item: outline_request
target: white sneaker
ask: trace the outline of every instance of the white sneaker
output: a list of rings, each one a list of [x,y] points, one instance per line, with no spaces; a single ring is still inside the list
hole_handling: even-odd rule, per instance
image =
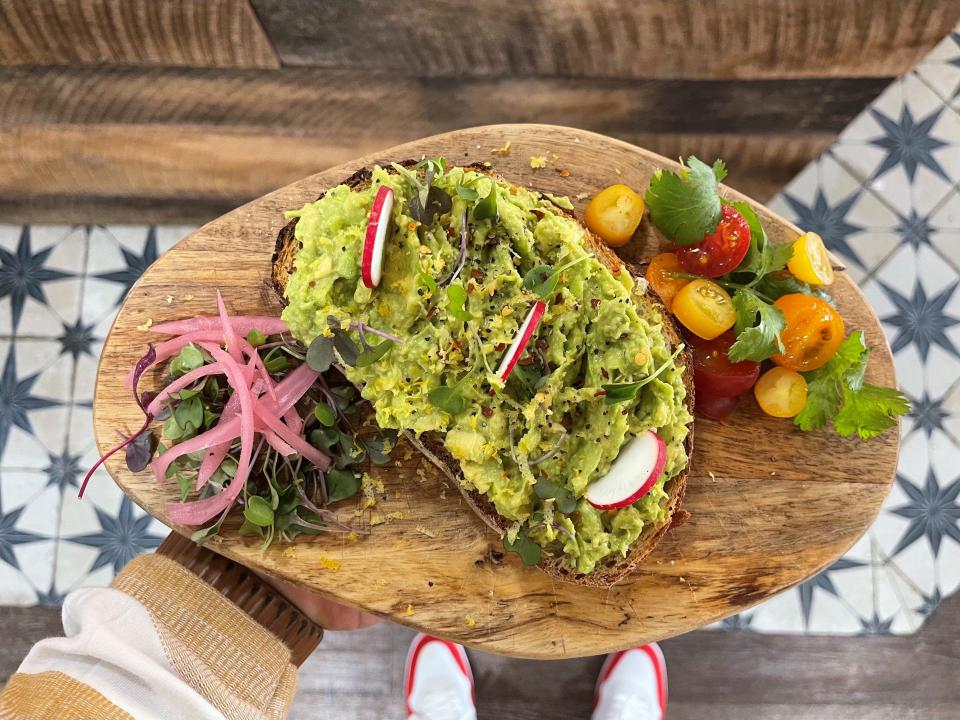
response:
[[[476,720],[473,676],[464,648],[459,645],[419,633],[411,644],[406,663],[405,680],[405,700],[408,720]]]
[[[609,655],[603,665],[596,685],[594,710],[591,716],[592,720],[664,720],[667,703],[667,678],[665,661],[658,645],[650,644]]]

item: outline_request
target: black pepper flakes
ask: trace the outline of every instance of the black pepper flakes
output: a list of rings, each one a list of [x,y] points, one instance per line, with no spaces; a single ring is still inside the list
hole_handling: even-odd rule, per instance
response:
[[[488,406],[483,406],[482,409],[482,413],[485,417],[489,417],[488,418],[493,416],[494,412],[493,408],[492,408]]]

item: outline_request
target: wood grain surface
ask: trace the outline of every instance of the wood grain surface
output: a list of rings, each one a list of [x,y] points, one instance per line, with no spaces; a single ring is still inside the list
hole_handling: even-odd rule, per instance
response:
[[[297,544],[293,554],[276,545],[263,554],[255,543],[231,533],[209,545],[232,558],[407,625],[492,652],[534,658],[560,658],[596,654],[682,633],[743,609],[813,574],[849,548],[873,520],[890,486],[899,448],[895,430],[869,443],[798,431],[786,422],[765,417],[749,401],[731,425],[697,420],[696,446],[685,506],[692,520],[671,532],[635,575],[609,591],[558,582],[499,553],[501,544],[427,463],[399,448],[396,465],[375,469],[388,491],[375,513],[401,512],[402,519],[372,528],[370,539],[354,542],[326,537]],[[655,169],[672,163],[628,144],[584,131],[540,125],[507,125],[457,131],[400,146],[296,182],[240,208],[198,230],[153,265],[130,292],[103,349],[95,394],[95,429],[101,450],[140,422],[139,412],[123,385],[123,377],[143,351],[147,336],[135,328],[151,318],[154,322],[211,311],[219,287],[233,312],[274,312],[279,308],[268,283],[272,247],[285,210],[298,207],[358,168],[377,161],[443,153],[451,161],[469,161],[482,151],[512,141],[511,154],[498,159],[497,168],[513,182],[574,197],[581,213],[586,195],[616,180],[643,189]],[[894,383],[892,359],[878,323],[857,287],[842,273],[832,289],[849,326],[862,328],[875,350],[868,375],[873,382]],[[120,485],[137,503],[165,522],[164,504],[178,493],[146,473],[130,474],[117,456],[107,466]],[[632,261],[654,253],[660,242],[646,221],[626,253]],[[763,208],[758,209],[774,242],[792,239],[799,230]],[[528,157],[556,153],[551,167],[532,171]],[[324,557],[340,561],[338,572],[322,569]],[[144,379],[147,388],[159,381],[156,374]],[[177,298],[171,306],[162,301],[168,293]]]
[[[107,63],[238,67],[277,67],[279,62],[268,39],[247,0],[0,0],[0,65],[19,65]]]
[[[950,31],[960,17],[960,4],[939,0],[631,0],[536,0],[518,3],[514,0],[444,0],[437,2],[358,0],[317,3],[306,0],[252,0],[284,64],[358,68],[391,75],[458,78],[540,76],[688,79],[772,78],[899,75],[917,63],[926,50]]]

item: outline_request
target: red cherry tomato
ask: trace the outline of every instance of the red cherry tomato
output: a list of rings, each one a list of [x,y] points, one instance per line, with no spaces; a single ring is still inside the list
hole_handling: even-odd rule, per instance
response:
[[[699,414],[710,419],[721,421],[727,418],[734,413],[739,401],[739,397],[703,396],[697,393],[695,400],[695,410]]]
[[[688,339],[693,351],[694,381],[696,397],[698,401],[701,396],[730,398],[737,397],[750,390],[759,376],[761,364],[751,361],[729,362],[728,352],[735,339],[733,331],[728,331],[711,340],[705,340],[691,334]]]
[[[703,241],[694,245],[678,247],[675,251],[681,265],[687,272],[709,278],[719,277],[735,269],[743,260],[749,248],[750,242],[750,228],[744,217],[734,208],[724,205],[720,222],[715,232],[705,237]]]

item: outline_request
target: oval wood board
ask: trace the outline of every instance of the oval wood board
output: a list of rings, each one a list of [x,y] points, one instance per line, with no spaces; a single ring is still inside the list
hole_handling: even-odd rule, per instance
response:
[[[898,455],[898,432],[890,431],[868,443],[840,439],[830,432],[802,433],[789,422],[763,416],[748,397],[729,425],[697,419],[693,460],[684,507],[692,514],[688,522],[672,530],[631,577],[609,590],[558,582],[502,552],[501,542],[473,513],[433,467],[403,445],[394,452],[395,464],[372,470],[386,485],[387,497],[371,512],[383,516],[399,511],[403,518],[373,527],[371,537],[357,541],[325,536],[296,543],[292,552],[278,543],[262,554],[256,541],[236,535],[236,523],[207,543],[210,548],[263,572],[279,576],[400,623],[491,652],[531,658],[560,658],[598,654],[690,631],[744,609],[813,575],[848,549],[870,525],[890,487]],[[298,208],[361,167],[381,162],[442,154],[451,162],[490,161],[509,181],[572,198],[581,217],[588,197],[604,186],[620,181],[644,192],[655,169],[676,163],[623,142],[583,131],[544,125],[497,125],[457,131],[398,146],[306,178],[241,207],[194,232],[151,266],[127,296],[104,346],[95,391],[94,426],[101,451],[114,443],[118,432],[138,428],[142,418],[122,380],[153,337],[136,329],[140,324],[215,312],[215,292],[219,287],[233,313],[279,313],[279,306],[269,282],[271,256],[285,210]],[[862,327],[873,350],[868,375],[871,382],[894,384],[893,361],[877,320],[849,276],[840,272],[832,289],[849,328]],[[172,483],[158,484],[149,472],[132,474],[118,455],[107,464],[111,475],[136,503],[168,525],[164,505],[178,494]],[[623,255],[631,261],[650,257],[662,245],[647,218]],[[799,230],[754,202],[773,241],[791,241]],[[531,169],[530,156],[547,156],[547,168]],[[369,522],[371,511],[354,521],[354,505],[340,511],[355,522]],[[147,374],[141,389],[156,387],[160,375]],[[324,569],[324,559],[340,561],[339,570]],[[512,147],[506,156],[492,152],[509,141]],[[726,197],[742,197],[724,188]]]

